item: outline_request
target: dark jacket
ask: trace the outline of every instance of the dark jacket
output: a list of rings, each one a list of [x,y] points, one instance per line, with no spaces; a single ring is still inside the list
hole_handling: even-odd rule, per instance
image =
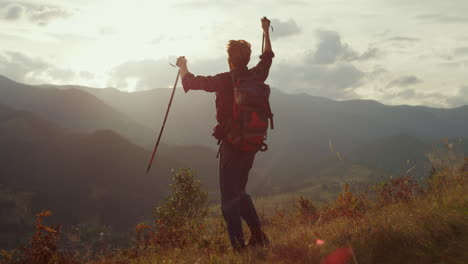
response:
[[[213,136],[218,139],[222,139],[225,133],[224,128],[225,128],[224,123],[232,117],[233,101],[233,76],[248,72],[255,75],[259,80],[263,82],[267,79],[274,55],[272,51],[266,52],[260,56],[260,62],[254,67],[250,69],[246,67],[242,69],[237,69],[233,71],[221,73],[213,76],[194,76],[191,72],[185,75],[182,82],[185,93],[191,90],[203,90],[209,92],[216,92],[216,117],[218,124],[214,130]]]

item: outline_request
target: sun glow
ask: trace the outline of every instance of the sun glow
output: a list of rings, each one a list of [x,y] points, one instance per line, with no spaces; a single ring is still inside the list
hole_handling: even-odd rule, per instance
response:
[[[90,2],[66,4],[68,8],[73,11],[73,15],[66,19],[58,20],[44,28],[32,31],[23,29],[29,41],[39,42],[44,57],[65,69],[77,72],[85,71],[90,72],[97,76],[104,76],[109,75],[114,67],[129,61],[165,59],[181,55],[194,54],[200,55],[215,49],[214,42],[208,40],[213,37],[209,26],[217,16],[210,17],[197,15],[170,2],[150,1],[140,1],[136,3],[125,1],[113,1],[106,0]],[[88,85],[106,86],[106,80],[83,80],[78,80],[79,84]],[[21,25],[18,25],[16,31],[20,32]]]

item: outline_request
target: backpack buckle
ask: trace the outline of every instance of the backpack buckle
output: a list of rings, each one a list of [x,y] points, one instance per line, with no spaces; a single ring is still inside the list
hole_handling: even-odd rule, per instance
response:
[[[262,152],[264,152],[268,150],[268,145],[265,143],[264,143],[260,146],[259,150]]]

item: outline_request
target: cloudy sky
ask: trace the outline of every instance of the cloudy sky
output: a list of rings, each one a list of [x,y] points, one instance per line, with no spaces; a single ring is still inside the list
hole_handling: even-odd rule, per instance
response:
[[[261,49],[261,36],[260,18],[265,15],[271,19],[274,30],[272,34],[275,57],[268,83],[288,93],[302,93],[342,100],[353,99],[371,99],[392,105],[401,104],[452,107],[468,104],[468,0],[441,0],[356,0],[351,3],[344,0],[273,0],[268,2],[259,0],[174,0],[170,1],[154,0],[125,1],[113,0],[42,0],[8,1],[0,0],[0,73],[14,80],[31,84],[47,83],[60,84],[76,84],[97,87],[114,87],[127,91],[171,87],[177,71],[168,64],[182,54],[188,58],[190,70],[196,74],[209,75],[228,70],[225,46],[229,39],[244,39],[252,43],[253,55],[250,66],[256,65]]]

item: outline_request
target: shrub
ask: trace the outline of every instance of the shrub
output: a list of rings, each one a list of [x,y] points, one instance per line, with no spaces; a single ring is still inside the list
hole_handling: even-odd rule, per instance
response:
[[[400,202],[408,202],[415,197],[415,195],[419,189],[419,186],[410,176],[407,175],[391,179],[389,182],[383,182],[377,186],[378,203],[381,207],[391,203]]]
[[[173,173],[174,183],[170,185],[170,195],[163,204],[156,208],[155,216],[156,222],[154,233],[155,239],[158,244],[166,244],[181,247],[187,244],[188,241],[198,240],[201,236],[204,229],[203,223],[208,211],[207,204],[208,196],[207,192],[203,191],[200,186],[200,182],[196,180],[193,171],[189,169],[181,169]]]
[[[312,224],[316,222],[318,220],[319,216],[319,211],[316,206],[312,203],[312,201],[302,196],[300,196],[297,202],[296,206],[299,213],[300,220],[305,223],[308,224]]]
[[[361,217],[365,214],[366,210],[365,200],[365,193],[357,195],[353,194],[349,189],[349,185],[345,184],[342,192],[338,196],[336,200],[330,205],[325,208],[321,220],[326,221],[342,217],[352,218]]]
[[[29,247],[23,248],[23,255],[19,263],[30,264],[57,263],[78,263],[72,256],[59,251],[58,249],[59,235],[61,227],[57,226],[53,228],[46,226],[42,224],[44,218],[53,214],[49,211],[43,211],[36,215],[36,230],[31,240]]]

